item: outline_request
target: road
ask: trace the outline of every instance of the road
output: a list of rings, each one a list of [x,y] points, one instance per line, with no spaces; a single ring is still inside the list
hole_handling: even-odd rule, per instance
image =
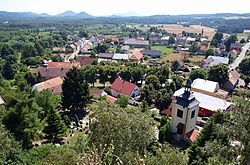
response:
[[[76,55],[77,57],[78,53],[79,55],[80,49],[76,49],[66,60],[65,58],[65,62],[70,62],[70,60],[75,58]]]
[[[238,67],[241,62],[245,57],[247,51],[250,47],[250,42],[248,43],[244,46],[243,45],[242,50],[240,54],[233,63],[229,66],[230,70],[235,69]]]

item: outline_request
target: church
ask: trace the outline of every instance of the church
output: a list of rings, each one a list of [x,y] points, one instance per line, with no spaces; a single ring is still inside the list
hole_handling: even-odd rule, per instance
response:
[[[173,104],[172,111],[172,117],[170,125],[171,125],[171,132],[174,136],[175,141],[184,141],[190,144],[194,141],[195,141],[197,137],[199,132],[195,129],[197,120],[197,118],[199,111],[199,103],[193,94],[191,90],[191,86],[192,82],[189,80],[187,80],[184,90],[184,91],[177,96],[175,98],[173,101],[172,106]]]

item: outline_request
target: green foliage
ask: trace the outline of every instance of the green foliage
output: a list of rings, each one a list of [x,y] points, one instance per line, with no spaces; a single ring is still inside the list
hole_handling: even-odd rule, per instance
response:
[[[125,108],[128,106],[129,100],[128,96],[122,94],[120,95],[119,96],[119,97],[116,102],[116,105],[117,103],[120,107]]]
[[[241,63],[239,65],[240,72],[244,74],[245,75],[249,76],[250,74],[250,58],[247,58],[243,59]]]
[[[2,74],[5,79],[10,80],[14,78],[14,73],[15,75],[14,70],[11,64],[7,61],[8,62],[5,62],[4,66],[3,64]]]
[[[159,79],[154,75],[150,75],[146,77],[145,84],[149,84],[148,85],[152,84],[154,88],[154,89],[158,90],[160,87],[161,86],[160,83]]]
[[[228,70],[227,66],[220,64],[221,65],[216,65],[211,67],[208,73],[208,79],[212,81],[218,82],[219,83],[221,87],[223,87],[225,83],[229,80]]]
[[[177,71],[179,69],[180,65],[178,61],[176,60],[175,59],[172,63],[171,67],[171,71]]]
[[[48,111],[47,118],[46,120],[47,124],[44,128],[43,132],[46,134],[46,138],[49,142],[53,142],[54,143],[60,141],[63,136],[66,132],[66,126],[58,113],[53,109],[52,109]]]
[[[189,76],[189,78],[193,81],[198,78],[205,79],[206,79],[207,75],[207,72],[203,69],[194,69],[196,70],[192,70]]]
[[[81,71],[75,68],[73,68],[67,73],[62,86],[62,91],[63,89],[62,96],[62,105],[64,109],[68,109],[74,112],[83,111],[87,104],[90,103],[91,99],[89,88],[87,83],[85,82],[84,77],[81,73]]]
[[[215,34],[213,38],[214,41],[215,39],[218,43],[218,44],[222,43],[223,37],[223,33],[219,32],[215,33]],[[217,47],[217,46],[216,45],[216,47]]]
[[[90,123],[90,128],[91,132],[90,139],[91,144],[99,148],[99,147],[111,144],[111,142],[114,146],[114,154],[118,156],[122,159],[124,154],[129,151],[129,152],[143,154],[149,144],[155,140],[154,131],[152,126],[151,119],[145,114],[140,112],[140,110],[135,108],[129,108],[125,109],[114,106],[110,104],[102,103],[103,102],[91,105],[90,110],[95,113],[91,115],[96,119]]]

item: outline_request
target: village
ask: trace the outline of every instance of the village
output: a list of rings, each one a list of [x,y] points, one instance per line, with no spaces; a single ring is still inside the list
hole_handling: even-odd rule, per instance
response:
[[[89,81],[91,95],[96,99],[104,99],[113,104],[120,104],[117,102],[123,102],[121,106],[132,106],[139,107],[143,105],[145,100],[156,121],[160,120],[161,116],[167,116],[170,118],[171,132],[173,139],[172,143],[176,143],[181,144],[185,142],[184,147],[192,144],[197,138],[204,125],[214,113],[230,111],[233,104],[230,100],[231,96],[237,89],[246,87],[250,85],[245,82],[238,71],[238,67],[241,62],[249,53],[250,44],[246,39],[237,40],[237,36],[226,36],[221,33],[216,32],[216,30],[212,31],[213,36],[205,36],[206,32],[203,28],[199,33],[184,32],[176,34],[160,30],[156,27],[152,26],[148,31],[148,36],[141,36],[139,31],[133,36],[107,36],[100,34],[86,38],[75,35],[67,37],[71,41],[62,47],[55,47],[51,50],[54,54],[58,54],[59,59],[57,62],[44,60],[44,64],[37,68],[31,67],[32,72],[42,77],[45,81],[38,83],[33,86],[33,90],[41,91],[48,90],[57,95],[62,93],[62,85],[65,77],[72,68],[83,69],[87,74]],[[75,131],[79,130],[84,131],[88,130],[89,115],[80,120],[81,128],[75,121],[71,123],[71,128]],[[227,78],[208,75],[217,65],[226,68],[226,74]],[[156,126],[156,137],[158,137],[160,126]],[[153,96],[152,91],[160,93]],[[220,70],[215,69],[215,72],[220,72]],[[219,81],[213,81],[210,79],[216,79]],[[221,78],[226,81],[220,81]]]

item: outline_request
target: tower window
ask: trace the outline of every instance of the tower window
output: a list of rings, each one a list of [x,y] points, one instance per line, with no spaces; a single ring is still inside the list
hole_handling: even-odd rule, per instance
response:
[[[194,118],[195,114],[195,110],[193,110],[191,114],[191,119]]]
[[[177,115],[180,119],[181,118],[183,117],[183,111],[179,109],[178,108]]]

